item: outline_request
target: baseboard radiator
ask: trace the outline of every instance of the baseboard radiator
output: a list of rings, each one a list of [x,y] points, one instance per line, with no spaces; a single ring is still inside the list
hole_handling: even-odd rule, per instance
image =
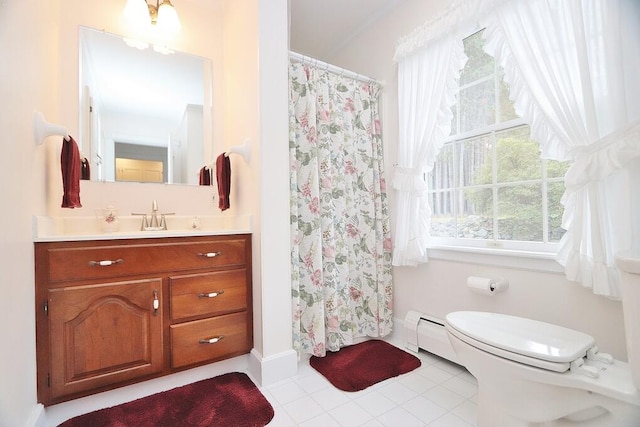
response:
[[[410,310],[407,314],[404,321],[406,342],[405,347],[413,352],[417,352],[422,349],[456,363],[460,364],[447,336],[445,329],[443,320],[418,312]]]

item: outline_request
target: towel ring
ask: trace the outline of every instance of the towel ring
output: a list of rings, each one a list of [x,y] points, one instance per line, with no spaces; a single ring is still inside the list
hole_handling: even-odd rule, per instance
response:
[[[35,110],[34,115],[34,129],[35,139],[36,145],[41,145],[47,137],[52,136],[62,136],[66,142],[70,140],[70,139],[68,130],[65,127],[47,122],[41,112]]]
[[[249,163],[250,159],[249,139],[245,139],[244,143],[241,145],[232,146],[229,150],[230,151],[225,152],[225,157],[229,157],[229,154],[235,153],[241,155],[245,161],[245,162]]]

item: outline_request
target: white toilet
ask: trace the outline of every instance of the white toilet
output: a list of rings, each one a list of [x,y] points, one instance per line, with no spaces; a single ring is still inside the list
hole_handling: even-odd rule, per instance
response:
[[[448,313],[444,327],[459,360],[478,380],[478,427],[556,426],[621,427],[640,427],[640,258],[620,258],[616,260],[621,273],[621,290],[627,342],[628,363],[612,359],[610,355],[599,352],[593,338],[584,333],[538,321],[494,313],[464,311]]]

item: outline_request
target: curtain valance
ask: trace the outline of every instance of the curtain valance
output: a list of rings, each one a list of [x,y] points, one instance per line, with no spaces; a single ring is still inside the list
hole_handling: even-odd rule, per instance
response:
[[[476,21],[486,12],[509,0],[456,0],[450,4],[445,11],[433,19],[426,22],[398,40],[396,44],[396,48],[393,60],[398,61],[410,55],[423,48],[430,42],[454,33],[458,30],[460,26],[464,26],[473,21]]]

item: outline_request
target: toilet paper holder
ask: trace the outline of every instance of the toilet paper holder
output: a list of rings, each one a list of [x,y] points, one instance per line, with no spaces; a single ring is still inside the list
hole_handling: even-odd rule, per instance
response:
[[[486,295],[492,295],[505,290],[509,287],[509,283],[506,278],[498,276],[493,276],[489,277],[485,276],[469,276],[467,279],[467,287],[474,292]]]

